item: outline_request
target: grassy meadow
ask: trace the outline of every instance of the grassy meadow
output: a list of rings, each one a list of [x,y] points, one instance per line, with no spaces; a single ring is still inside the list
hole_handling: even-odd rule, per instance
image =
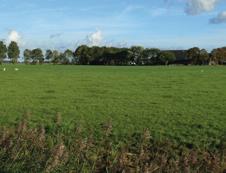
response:
[[[33,125],[44,124],[49,130],[54,126],[52,121],[58,112],[62,117],[63,127],[65,130],[71,127],[75,124],[80,124],[85,127],[92,127],[98,132],[100,124],[111,119],[114,127],[114,132],[120,138],[141,131],[146,128],[150,129],[152,136],[157,139],[163,139],[168,138],[175,141],[191,145],[202,146],[210,146],[219,142],[220,137],[226,134],[226,67],[220,67],[194,66],[187,67],[183,66],[155,67],[125,67],[103,66],[74,66],[52,65],[2,65],[1,68],[6,67],[6,71],[0,70],[0,125],[9,126],[13,125],[27,112],[31,112],[29,123]],[[19,68],[19,71],[15,71],[14,68]]]

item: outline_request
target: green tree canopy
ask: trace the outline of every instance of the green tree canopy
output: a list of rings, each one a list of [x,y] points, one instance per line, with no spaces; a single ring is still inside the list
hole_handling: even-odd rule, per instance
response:
[[[192,64],[197,65],[207,64],[207,63],[209,60],[209,56],[208,52],[204,49],[199,49],[198,47],[194,47],[192,48],[187,50],[187,58],[192,61]]]
[[[159,57],[160,53],[160,49],[154,48],[147,48],[143,51],[142,60],[142,64],[149,65],[158,65],[160,62]]]
[[[56,64],[60,63],[61,56],[60,58],[61,54],[59,51],[55,50],[53,50],[52,54],[53,52],[52,59],[52,63]]]
[[[3,61],[5,57],[6,59],[7,54],[6,56],[7,52],[7,48],[3,41],[0,41],[0,65]]]
[[[222,47],[222,48],[213,49],[211,53],[211,60],[215,62],[217,64],[223,64],[226,60],[226,47]]]
[[[89,51],[90,49],[89,47],[85,45],[82,45],[78,47],[75,52],[75,56],[78,57],[79,61],[79,64],[86,65],[90,64],[91,55],[89,55]]]
[[[176,57],[174,53],[169,51],[163,51],[162,53],[161,51],[159,58],[162,63],[166,65],[169,65],[167,64],[171,63],[176,60]]]
[[[198,47],[194,47],[187,50],[187,58],[192,61],[192,64],[197,64],[197,63],[199,59],[200,53],[200,49]]]
[[[209,54],[206,49],[201,49],[200,52],[199,63],[202,64],[208,64],[208,63],[210,59],[210,58]]]
[[[52,61],[53,57],[53,51],[49,49],[47,51],[46,49],[45,58],[46,60],[51,61]]]
[[[24,56],[24,61],[27,65],[30,61],[32,56],[32,51],[28,49],[25,49],[23,54]]]
[[[13,41],[9,44],[8,49],[8,58],[12,60],[13,63],[17,63],[18,61],[19,56],[20,52],[18,44],[15,42]]]
[[[130,48],[131,54],[131,61],[135,62],[137,64],[141,64],[142,55],[144,50],[145,49],[141,46],[133,46]]]
[[[63,56],[62,63],[65,64],[69,64],[73,61],[74,55],[73,53],[70,49],[66,49],[68,50],[64,51],[63,55],[62,58]]]
[[[33,62],[34,63],[38,63],[42,64],[44,61],[44,56],[42,50],[39,48],[35,48],[37,49],[33,49],[32,52],[32,57],[31,55]]]

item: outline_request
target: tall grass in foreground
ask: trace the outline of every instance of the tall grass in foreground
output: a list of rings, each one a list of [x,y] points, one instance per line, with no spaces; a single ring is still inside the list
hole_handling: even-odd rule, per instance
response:
[[[166,141],[162,142],[153,140],[150,132],[146,129],[141,133],[134,133],[134,135],[127,138],[122,141],[118,141],[116,136],[114,135],[111,121],[105,123],[101,125],[102,129],[102,134],[98,137],[95,136],[94,132],[90,131],[89,135],[83,134],[83,128],[78,126],[69,132],[64,132],[61,128],[61,119],[59,114],[56,119],[54,132],[48,133],[46,128],[42,125],[36,128],[29,127],[25,118],[15,127],[10,128],[0,127],[0,172],[5,173],[37,173],[44,173],[59,172],[70,173],[93,172],[100,173],[104,172],[121,173],[125,173],[136,172],[140,173],[173,172],[181,172],[185,173],[200,172],[206,173],[211,172],[217,173],[226,172],[226,155],[225,157],[226,147],[223,140],[217,150],[211,151],[203,149],[190,149],[186,147]]]

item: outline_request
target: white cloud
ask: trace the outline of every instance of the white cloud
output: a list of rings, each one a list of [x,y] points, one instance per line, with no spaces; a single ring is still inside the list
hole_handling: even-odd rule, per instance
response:
[[[220,0],[187,0],[186,9],[185,7],[185,12],[190,15],[197,15],[204,12],[209,12],[213,10],[214,10],[214,9],[216,5]]]
[[[21,42],[21,36],[17,31],[13,30],[9,32],[7,42],[10,43],[12,41],[14,41],[18,43],[19,45]]]
[[[210,18],[210,23],[215,24],[226,23],[226,11],[224,11],[220,13],[215,17],[211,19]]]
[[[87,45],[92,46],[100,46],[102,43],[103,39],[103,35],[101,31],[99,30],[95,31],[97,32],[92,33],[87,36]]]

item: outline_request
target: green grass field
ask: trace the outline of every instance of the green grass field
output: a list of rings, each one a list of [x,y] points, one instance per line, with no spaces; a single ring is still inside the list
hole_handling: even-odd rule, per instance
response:
[[[154,138],[162,139],[169,138],[177,141],[200,146],[208,146],[213,143],[218,143],[220,137],[226,133],[226,67],[116,67],[94,66],[82,66],[38,65],[34,66],[30,65],[5,65],[7,71],[3,72],[1,66],[0,77],[0,124],[9,126],[14,124],[26,112],[31,111],[32,115],[30,119],[31,124],[44,124],[51,127],[51,121],[59,111],[62,115],[64,129],[69,128],[75,123],[80,123],[87,127],[90,126],[97,127],[97,132],[100,123],[112,119],[114,127],[115,133],[122,137],[127,134],[138,132],[146,128],[150,129]],[[15,67],[19,68],[19,71],[14,71]]]

